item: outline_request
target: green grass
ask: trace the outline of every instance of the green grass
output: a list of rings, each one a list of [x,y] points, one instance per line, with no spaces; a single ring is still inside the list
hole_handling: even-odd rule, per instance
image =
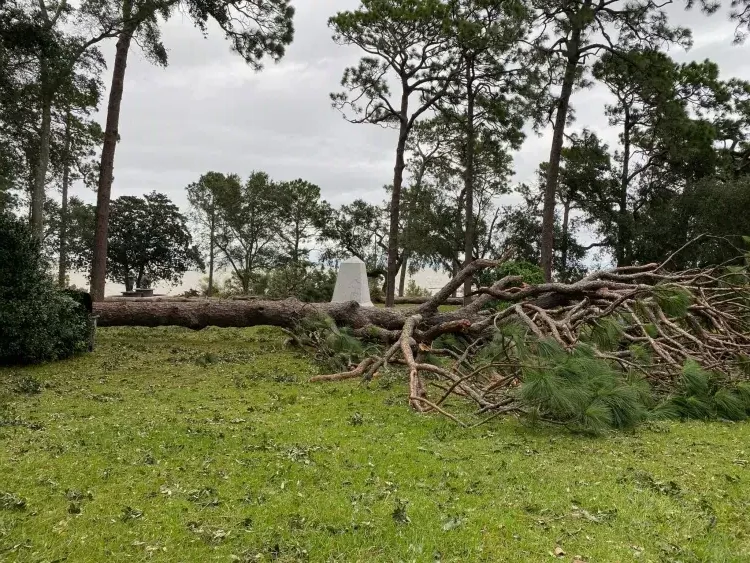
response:
[[[100,329],[96,353],[64,362],[20,370],[0,370],[5,406],[0,419],[0,561],[47,562],[157,561],[161,562],[248,561],[546,561],[559,546],[562,560],[605,561],[750,561],[750,424],[660,423],[632,433],[588,439],[553,429],[529,429],[514,419],[498,420],[471,431],[439,418],[414,414],[406,408],[404,381],[388,377],[364,387],[355,381],[336,384],[310,384],[305,381],[319,370],[302,355],[284,348],[282,334],[274,329],[208,329],[200,332],[166,329]]]

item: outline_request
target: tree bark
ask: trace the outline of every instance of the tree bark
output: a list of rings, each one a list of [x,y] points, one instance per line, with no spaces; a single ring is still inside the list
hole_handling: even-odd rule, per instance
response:
[[[404,92],[402,96],[401,107],[401,118],[394,170],[393,188],[390,206],[390,226],[389,231],[387,275],[386,280],[386,307],[394,307],[395,285],[398,268],[398,257],[399,219],[401,192],[403,180],[403,171],[405,167],[404,153],[409,131],[409,126],[407,118],[408,112],[408,93]]]
[[[52,95],[49,80],[49,71],[46,60],[42,60],[40,73],[41,83],[41,116],[38,159],[31,196],[31,224],[33,235],[41,241],[43,237],[43,208],[45,197],[46,176],[50,157],[51,125],[51,115]]]
[[[563,214],[562,235],[562,239],[560,247],[561,249],[561,276],[564,282],[566,280],[567,272],[568,239],[569,218],[571,201],[563,201]]]
[[[545,187],[541,239],[541,264],[546,282],[550,282],[552,278],[554,243],[554,226],[556,195],[558,183],[560,164],[569,104],[575,82],[579,60],[579,49],[582,30],[579,24],[573,31],[567,46],[568,54],[560,96],[558,100]]]
[[[474,163],[475,141],[475,126],[474,119],[475,93],[473,87],[473,61],[469,59],[466,66],[467,96],[466,125],[465,174],[464,180],[465,190],[465,219],[466,223],[465,230],[464,250],[465,254],[463,268],[467,267],[472,262],[474,247],[474,235],[475,231],[473,213],[474,191]],[[470,294],[472,290],[472,278],[467,278],[464,284],[464,304],[469,304],[471,300]]]
[[[400,276],[398,294],[398,298],[403,298],[404,294],[405,287],[405,283],[409,257],[408,252],[404,250],[400,272]]]
[[[618,229],[618,239],[616,253],[617,267],[629,265],[627,247],[629,243],[629,239],[627,209],[627,202],[629,178],[629,165],[631,144],[630,137],[630,119],[629,110],[626,105],[625,109],[623,137],[623,156],[621,182],[619,198]]]
[[[90,292],[93,301],[101,301],[104,297],[106,279],[109,208],[113,176],[115,152],[117,143],[121,103],[123,95],[125,73],[130,44],[139,22],[132,21],[120,34],[117,42],[104,136],[97,196],[96,222],[92,266]],[[132,5],[130,0],[125,0],[123,4],[123,15],[126,20],[130,17]]]
[[[357,328],[362,328],[373,325],[389,330],[397,330],[403,326],[404,314],[394,309],[360,307],[356,302],[311,304],[292,299],[279,301],[259,300],[248,301],[218,300],[205,300],[193,302],[150,302],[133,299],[133,301],[106,301],[95,303],[94,310],[98,316],[97,325],[102,327],[117,326],[180,326],[198,330],[208,326],[227,327],[243,327],[265,325],[293,328],[301,318],[315,314],[327,314],[338,323]]]
[[[69,185],[71,138],[71,114],[69,109],[66,115],[66,117],[63,163],[61,209],[59,240],[59,255],[58,284],[61,288],[66,286],[67,270],[67,237],[68,215],[68,197]]]
[[[214,204],[212,201],[212,206],[210,224],[210,231],[209,266],[208,281],[207,296],[210,297],[213,295],[213,279],[215,255],[215,213]]]

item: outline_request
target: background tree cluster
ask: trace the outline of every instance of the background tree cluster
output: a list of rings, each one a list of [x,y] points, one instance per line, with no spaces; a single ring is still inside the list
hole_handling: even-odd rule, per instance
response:
[[[162,280],[176,282],[186,270],[208,266],[208,294],[215,293],[215,270],[228,269],[238,292],[322,296],[331,276],[323,270],[349,255],[364,260],[373,279],[382,279],[387,305],[406,290],[407,275],[428,267],[451,275],[477,258],[496,258],[512,247],[519,261],[540,265],[546,279],[578,279],[595,260],[622,266],[658,260],[700,234],[712,235],[680,256],[680,267],[717,263],[735,255],[736,238],[750,232],[750,218],[730,211],[748,205],[750,83],[722,75],[713,61],[680,64],[669,58],[669,49],[691,47],[691,31],[670,23],[663,3],[652,0],[361,0],[357,8],[335,14],[329,21],[335,43],[360,50],[363,58],[343,72],[340,89],[331,95],[332,104],[350,122],[394,128],[394,175],[385,185],[382,205],[358,199],[335,209],[320,199],[320,189],[305,181],[278,182],[257,171],[246,180],[210,171],[188,188],[191,223],[162,195],[110,200],[129,52],[135,44],[157,65],[169,62],[158,26],[175,13],[186,14],[203,32],[213,20],[237,54],[258,71],[266,59],[279,60],[293,37],[291,0],[84,0],[8,0],[0,5],[0,207],[27,216],[49,259],[58,261],[58,283],[65,284],[70,268],[90,270],[92,296],[103,299],[105,277],[134,287]],[[594,83],[607,88],[611,102],[602,110],[619,136],[610,144],[574,120],[576,94]],[[551,128],[550,159],[540,164],[538,178],[514,185],[513,154],[531,133]],[[90,119],[100,102],[105,61],[98,47],[106,40],[117,41],[104,128]],[[739,0],[729,6],[741,40],[748,23],[748,3]],[[97,188],[97,206],[88,206],[71,189],[82,184]],[[467,279],[462,290],[468,301],[476,280]],[[202,245],[200,254],[193,246],[190,229]],[[716,11],[716,4],[701,3],[706,12]]]
[[[112,255],[108,250],[108,240],[120,235],[110,229],[110,198],[127,61],[132,45],[138,45],[149,60],[167,66],[167,49],[161,40],[160,25],[175,13],[188,16],[205,34],[209,20],[215,22],[231,46],[254,70],[261,70],[264,59],[279,60],[293,37],[293,9],[289,0],[85,0],[77,3],[66,0],[8,0],[0,3],[0,209],[19,211],[26,207],[34,236],[49,249],[49,241],[55,239],[59,283],[64,285],[69,265],[81,267],[83,251],[69,247],[77,233],[69,234],[72,211],[81,211],[80,203],[69,198],[69,189],[79,178],[97,189],[92,249],[86,261],[91,270],[91,292],[95,299],[103,299],[105,278],[129,283],[145,276],[136,265],[134,279],[130,257],[124,270],[121,264],[106,266]],[[106,63],[98,46],[107,39],[117,41],[104,129],[89,118],[99,105],[103,85],[100,77]],[[175,256],[169,272],[154,273],[167,279],[186,264],[195,265],[193,257]],[[132,205],[154,204],[152,195]],[[61,190],[60,197],[48,198],[53,187]],[[156,205],[156,214],[164,210],[165,201]]]

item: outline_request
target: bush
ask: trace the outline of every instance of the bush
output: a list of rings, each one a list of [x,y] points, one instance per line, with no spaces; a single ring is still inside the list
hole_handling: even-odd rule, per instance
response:
[[[333,294],[336,278],[335,271],[328,269],[316,268],[302,264],[289,264],[270,272],[268,276],[267,296],[277,298],[295,297],[301,301],[314,303],[331,301]]]
[[[431,297],[431,292],[425,288],[420,287],[415,281],[414,279],[410,279],[407,285],[405,292],[405,296],[410,297]]]
[[[505,262],[496,268],[483,271],[479,275],[477,280],[480,286],[487,287],[508,276],[521,276],[523,283],[534,285],[540,284],[544,282],[543,270],[538,265],[522,260],[514,260]]]
[[[55,288],[51,280],[46,277],[44,264],[38,243],[32,236],[27,225],[8,213],[0,213],[0,364],[26,364],[61,359],[87,349],[91,328],[87,308],[67,294]]]

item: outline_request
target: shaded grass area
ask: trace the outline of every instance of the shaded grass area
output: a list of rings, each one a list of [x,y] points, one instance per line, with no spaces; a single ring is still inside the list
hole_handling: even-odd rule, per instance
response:
[[[281,331],[265,327],[249,329],[209,329],[199,332],[169,328],[99,330],[97,352],[65,362],[20,370],[0,370],[0,521],[0,561],[167,561],[544,561],[749,561],[750,553],[750,424],[658,423],[631,433],[594,439],[569,435],[553,429],[531,429],[510,418],[467,431],[438,417],[416,415],[407,409],[405,384],[399,377],[383,377],[366,388],[357,382],[324,385],[305,383],[318,369],[306,357],[284,347]]]

